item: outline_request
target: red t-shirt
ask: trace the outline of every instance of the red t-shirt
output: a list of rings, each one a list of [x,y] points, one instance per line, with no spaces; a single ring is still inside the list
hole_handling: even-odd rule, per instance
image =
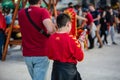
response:
[[[52,35],[51,35],[48,41],[48,45],[47,46],[48,48],[47,49],[48,57],[53,60],[56,60],[62,62],[69,62],[77,64],[77,61],[79,61],[83,60],[84,55],[82,49],[81,51],[81,47],[78,41],[77,40],[66,33],[60,33],[62,34],[56,33]]]
[[[93,22],[93,18],[91,14],[92,13],[88,13],[86,16],[87,20],[87,25],[89,25]]]
[[[6,21],[3,15],[2,16],[2,12],[0,12],[0,29],[5,30],[6,26]]]
[[[23,9],[19,11],[18,18],[20,26],[20,28],[22,35],[22,40],[23,52],[23,56],[46,56],[45,51],[45,50],[46,46],[45,48],[46,41],[48,38],[44,35],[39,32],[38,31],[30,22],[28,19],[28,17],[27,17],[24,9]],[[44,25],[43,24],[43,20],[50,18],[49,12],[45,9],[44,8],[36,7],[31,6],[30,8],[29,6],[28,12],[29,10],[29,15],[30,15],[35,24],[46,31],[46,29]]]

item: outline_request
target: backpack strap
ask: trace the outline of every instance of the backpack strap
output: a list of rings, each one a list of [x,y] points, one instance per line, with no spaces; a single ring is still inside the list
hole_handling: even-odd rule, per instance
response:
[[[25,12],[27,17],[30,22],[33,26],[35,28],[42,34],[46,36],[47,37],[51,36],[48,34],[42,29],[34,23],[29,14],[28,9],[27,7],[25,10]]]

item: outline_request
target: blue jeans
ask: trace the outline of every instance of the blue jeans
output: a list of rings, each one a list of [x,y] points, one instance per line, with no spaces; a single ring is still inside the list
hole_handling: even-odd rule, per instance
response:
[[[47,57],[25,57],[25,61],[27,65],[28,69],[29,72],[32,79],[33,80],[45,80],[47,70],[48,70],[49,65],[49,61]]]
[[[5,35],[3,31],[2,33],[0,30],[0,60],[2,57],[2,50],[4,43],[5,39]]]
[[[114,26],[110,26],[110,34],[112,42],[115,42],[115,31]]]

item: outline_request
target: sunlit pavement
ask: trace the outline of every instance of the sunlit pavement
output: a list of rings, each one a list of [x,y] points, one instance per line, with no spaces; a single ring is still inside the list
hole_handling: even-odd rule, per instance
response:
[[[104,45],[103,48],[98,48],[98,47],[95,42],[95,47],[94,49],[85,51],[85,57],[83,61],[78,63],[77,67],[79,72],[80,72],[81,76],[83,79],[84,80],[120,80],[120,34],[116,34],[116,41],[118,45],[113,45],[112,46],[110,37],[109,35],[108,40],[110,45]],[[27,68],[24,62],[24,58],[22,57],[22,53],[20,49],[20,46],[17,46],[10,49],[9,49],[7,57],[5,62],[0,61],[0,80],[31,80],[31,79],[28,73]],[[46,80],[50,80],[52,65],[52,60],[50,63],[50,67],[49,67],[47,75]]]

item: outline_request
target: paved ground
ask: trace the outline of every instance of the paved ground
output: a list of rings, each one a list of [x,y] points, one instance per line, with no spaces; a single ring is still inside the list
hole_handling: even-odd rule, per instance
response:
[[[118,44],[119,45],[105,45],[103,48],[99,49],[98,50],[97,46],[92,50],[85,51],[85,57],[84,61],[80,62],[77,66],[78,67],[78,71],[80,72],[83,79],[84,80],[120,80],[120,34],[118,35],[117,33],[116,38],[116,40]],[[31,80],[31,79],[28,73],[26,66],[24,62],[24,60],[22,56],[22,54],[19,48],[21,48],[18,46],[13,49],[9,49],[7,57],[5,62],[1,62],[0,60],[0,80]],[[51,67],[52,63],[53,62],[51,62],[46,79],[46,80],[50,80]],[[111,41],[109,37],[109,41],[111,44]]]

